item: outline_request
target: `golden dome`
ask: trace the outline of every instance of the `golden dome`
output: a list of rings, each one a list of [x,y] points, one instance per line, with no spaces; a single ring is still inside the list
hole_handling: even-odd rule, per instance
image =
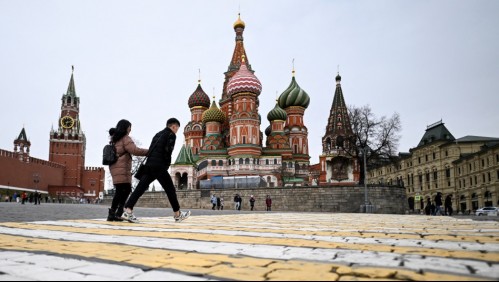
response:
[[[240,27],[244,29],[245,28],[245,24],[244,21],[242,21],[240,17],[240,12],[238,15],[238,19],[236,21],[233,25],[234,29]]]

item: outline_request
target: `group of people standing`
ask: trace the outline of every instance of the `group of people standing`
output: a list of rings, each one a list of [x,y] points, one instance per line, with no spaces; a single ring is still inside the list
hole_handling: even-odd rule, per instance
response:
[[[212,204],[212,210],[215,210],[215,207],[218,210],[223,210],[224,208],[224,201],[223,197],[217,197],[216,195],[212,195],[211,200],[210,200]]]
[[[451,216],[453,212],[452,203],[452,197],[451,195],[447,195],[444,202],[442,199],[442,193],[437,191],[437,195],[434,197],[434,201],[431,201],[431,198],[427,198],[426,207],[424,208],[426,216],[427,215],[447,215]],[[444,209],[441,209],[443,205]]]
[[[165,128],[155,134],[148,149],[137,147],[132,139],[129,135],[131,131],[132,124],[127,120],[120,120],[115,128],[110,128],[109,133],[111,138],[110,143],[115,146],[116,152],[118,159],[115,163],[109,166],[111,174],[116,191],[108,215],[107,221],[121,221],[125,220],[132,223],[139,222],[133,213],[133,209],[139,199],[144,193],[153,181],[158,180],[165,192],[173,209],[175,222],[180,222],[186,219],[190,216],[190,211],[181,211],[173,182],[168,172],[172,159],[171,155],[174,149],[176,138],[176,134],[180,126],[180,122],[175,118],[170,118],[167,122]],[[145,156],[147,159],[144,164],[142,173],[138,184],[133,193],[131,184],[132,180],[132,155],[139,156]]]
[[[33,205],[40,205],[42,200],[42,194],[37,191],[33,193],[29,193],[29,194],[24,191],[23,192],[19,194],[16,191],[12,196],[6,195],[5,196],[5,202],[11,202],[13,201],[18,203],[21,202],[21,204],[25,204],[26,202],[33,203],[35,204]],[[46,196],[45,198],[46,204],[48,201],[48,196]],[[0,200],[2,198],[1,194],[0,196]]]
[[[242,197],[238,194],[237,193],[234,197],[234,204],[235,210],[241,210],[242,204]],[[269,194],[268,196],[267,194],[265,204],[266,202],[266,211],[271,211],[272,201]],[[254,196],[255,195],[250,195],[249,202],[250,206],[250,210],[253,211],[254,209],[255,204],[256,200]]]

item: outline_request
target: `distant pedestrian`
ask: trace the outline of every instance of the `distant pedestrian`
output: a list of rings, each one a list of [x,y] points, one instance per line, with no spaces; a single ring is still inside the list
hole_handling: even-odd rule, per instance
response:
[[[425,209],[425,214],[428,215],[432,215],[431,208],[431,199],[429,198],[427,198],[427,201]]]
[[[242,198],[238,195],[240,194],[237,194],[234,196],[235,210],[241,210]]]
[[[217,205],[217,199],[216,195],[212,195],[211,200],[210,199],[212,206],[212,210],[216,210],[215,209]]]
[[[435,197],[435,207],[436,205],[435,215],[443,215],[442,208],[443,203],[442,200],[442,196],[441,192],[437,192],[437,195]]]
[[[27,195],[25,191],[23,191],[21,195],[21,198],[22,204],[26,204],[25,203],[27,199]]]
[[[216,202],[217,210],[220,210],[221,204],[221,202],[220,197],[216,197]]]
[[[269,196],[271,195],[267,195],[266,198],[266,209],[267,211],[271,211],[272,201],[271,197]]]
[[[34,200],[34,205],[37,205],[39,196],[38,191],[35,191],[33,198]]]
[[[220,209],[223,210],[224,208],[224,201],[223,197],[220,197]]]
[[[249,199],[250,203],[251,211],[255,210],[254,209],[255,199],[253,195],[251,195],[250,197],[250,201]]]
[[[445,214],[449,216],[452,216],[453,211],[452,204],[452,195],[447,195],[447,198],[446,196],[444,204],[445,208]]]

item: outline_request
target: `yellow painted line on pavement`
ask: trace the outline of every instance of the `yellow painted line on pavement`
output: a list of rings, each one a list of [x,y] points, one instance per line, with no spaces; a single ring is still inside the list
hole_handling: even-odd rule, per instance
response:
[[[298,261],[256,258],[239,256],[232,256],[217,254],[205,254],[138,247],[118,244],[79,242],[45,239],[6,235],[0,234],[1,250],[40,252],[47,252],[53,254],[75,256],[85,258],[97,258],[105,260],[143,266],[149,268],[173,269],[187,273],[194,273],[234,280],[337,280],[343,277],[347,279],[352,277],[378,279],[413,280],[425,281],[444,280],[453,281],[476,280],[478,278],[461,275],[452,275],[430,272],[418,273],[409,270],[372,267],[349,267],[338,264]]]
[[[199,228],[214,230],[242,231],[249,232],[293,234],[300,235],[330,236],[341,237],[351,237],[389,239],[429,240],[437,240],[459,242],[495,243],[499,243],[499,233],[493,234],[486,236],[461,235],[457,236],[450,235],[449,232],[438,234],[427,235],[422,238],[419,234],[391,233],[387,231],[383,233],[359,231],[357,232],[339,231],[341,232],[333,231],[329,232],[319,231],[307,231],[288,229],[279,229],[261,228],[261,226],[248,227],[232,226],[225,225],[221,226],[215,226],[205,225],[207,223],[196,218],[195,224],[192,224],[191,217],[188,224],[171,224],[166,219],[164,224],[151,224],[149,220],[143,222],[138,224],[131,224],[134,226],[146,226],[149,228],[165,228],[166,225],[171,229],[201,229]],[[75,220],[71,222],[76,222],[112,225],[110,226],[123,225],[130,226],[131,223],[125,222],[113,222],[90,220]],[[350,226],[344,229],[349,229],[353,226]]]
[[[296,247],[318,248],[339,249],[405,254],[422,255],[427,256],[451,258],[481,260],[489,262],[499,262],[499,254],[495,253],[484,253],[477,251],[472,251],[450,250],[436,248],[395,246],[383,245],[383,243],[377,244],[341,243],[302,239],[240,236],[216,234],[177,232],[146,231],[106,229],[62,226],[40,224],[26,223],[0,223],[0,226],[15,228],[35,230],[44,230],[70,232],[74,233],[119,236],[150,237],[159,238],[219,242],[223,242],[245,244],[274,245]]]

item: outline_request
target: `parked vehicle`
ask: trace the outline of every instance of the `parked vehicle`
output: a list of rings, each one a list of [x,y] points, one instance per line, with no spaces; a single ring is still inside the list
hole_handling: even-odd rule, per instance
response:
[[[499,210],[499,208],[495,207],[486,207],[476,210],[476,215],[478,216],[482,216],[482,215],[486,216],[490,213],[497,213]]]

